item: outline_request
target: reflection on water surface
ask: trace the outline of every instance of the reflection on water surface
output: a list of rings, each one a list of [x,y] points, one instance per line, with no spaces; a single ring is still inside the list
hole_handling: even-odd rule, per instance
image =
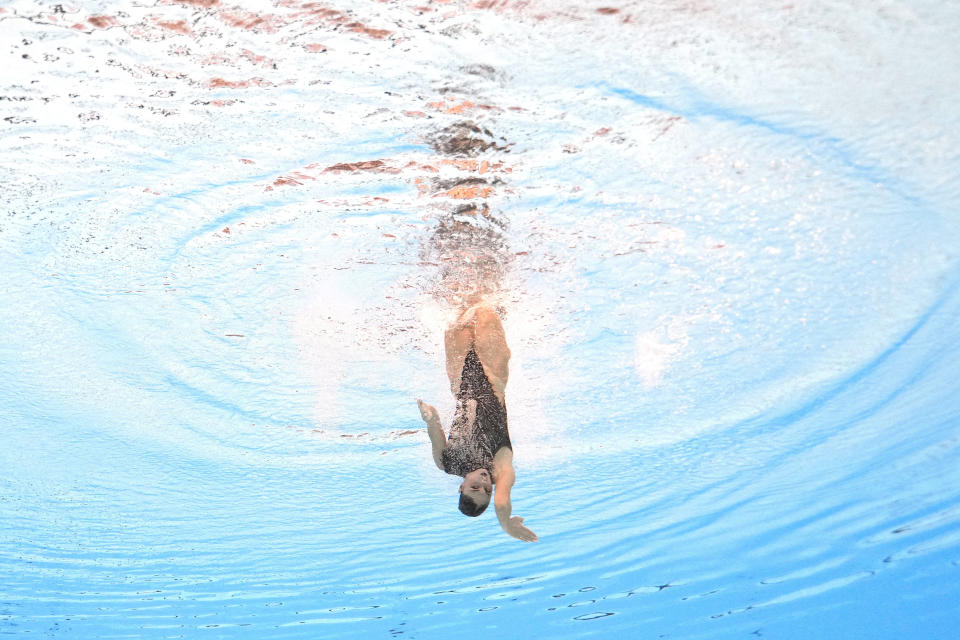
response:
[[[470,628],[530,636],[771,637],[940,637],[956,624],[957,518],[957,253],[956,120],[956,16],[938,2],[857,6],[675,3],[397,2],[239,4],[179,1],[122,7],[14,0],[0,8],[0,44],[7,62],[0,90],[3,300],[0,310],[0,469],[0,628],[7,634],[76,637],[294,637],[449,636]],[[517,450],[515,500],[542,538],[539,545],[513,544],[495,529],[454,513],[449,481],[434,469],[414,398],[432,398],[445,421],[456,411],[443,372],[443,330],[474,295],[494,301],[510,343],[510,436]]]

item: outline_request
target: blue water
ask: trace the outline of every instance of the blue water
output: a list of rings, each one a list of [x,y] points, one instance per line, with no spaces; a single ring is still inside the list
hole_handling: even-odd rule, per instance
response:
[[[185,1],[124,8],[14,0],[0,8],[2,215],[0,225],[0,635],[69,638],[437,638],[475,634],[561,638],[953,638],[960,623],[960,330],[960,203],[959,12],[942,2],[769,5],[398,2],[229,4]],[[442,331],[471,292],[501,307],[512,356],[507,396],[517,475],[512,507],[541,538],[529,545],[504,535],[491,512],[470,520],[455,510],[457,480],[436,470],[415,400],[434,402],[447,424],[454,408],[443,369]]]

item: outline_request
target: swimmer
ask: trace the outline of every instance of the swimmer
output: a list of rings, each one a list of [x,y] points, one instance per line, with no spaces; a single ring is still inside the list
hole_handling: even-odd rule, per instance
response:
[[[481,302],[466,309],[445,333],[446,369],[456,401],[456,411],[447,437],[444,433],[437,409],[421,400],[417,401],[431,441],[433,459],[441,471],[464,478],[459,488],[459,508],[466,516],[479,516],[488,506],[495,486],[493,501],[498,520],[506,533],[521,540],[532,542],[538,540],[535,533],[522,524],[523,518],[511,515],[510,492],[515,480],[513,453],[508,431],[504,392],[507,381],[510,353],[501,321],[495,309]]]

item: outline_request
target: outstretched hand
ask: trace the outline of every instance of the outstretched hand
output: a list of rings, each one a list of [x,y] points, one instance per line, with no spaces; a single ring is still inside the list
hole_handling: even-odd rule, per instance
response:
[[[421,414],[422,419],[429,425],[433,420],[440,421],[439,414],[435,407],[424,402],[418,398],[417,401]]]
[[[522,524],[524,519],[523,517],[516,516],[512,516],[506,526],[502,528],[510,535],[521,540],[529,542],[534,542],[538,541],[537,535],[531,530]]]

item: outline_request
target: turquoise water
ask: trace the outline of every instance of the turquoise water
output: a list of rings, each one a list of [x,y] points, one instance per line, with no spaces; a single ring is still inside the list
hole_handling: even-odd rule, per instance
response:
[[[79,6],[18,0],[0,7],[3,214],[0,225],[0,635],[99,638],[436,638],[478,633],[517,637],[753,638],[953,638],[960,619],[960,389],[957,382],[960,304],[960,186],[957,11],[944,3],[748,4],[464,2],[250,3],[244,7],[209,1]],[[436,403],[446,424],[454,408],[443,369],[442,332],[464,298],[479,291],[500,307],[513,356],[507,396],[517,475],[512,504],[541,540],[527,545],[504,535],[491,512],[470,520],[455,511],[457,480],[435,469],[415,399]]]

